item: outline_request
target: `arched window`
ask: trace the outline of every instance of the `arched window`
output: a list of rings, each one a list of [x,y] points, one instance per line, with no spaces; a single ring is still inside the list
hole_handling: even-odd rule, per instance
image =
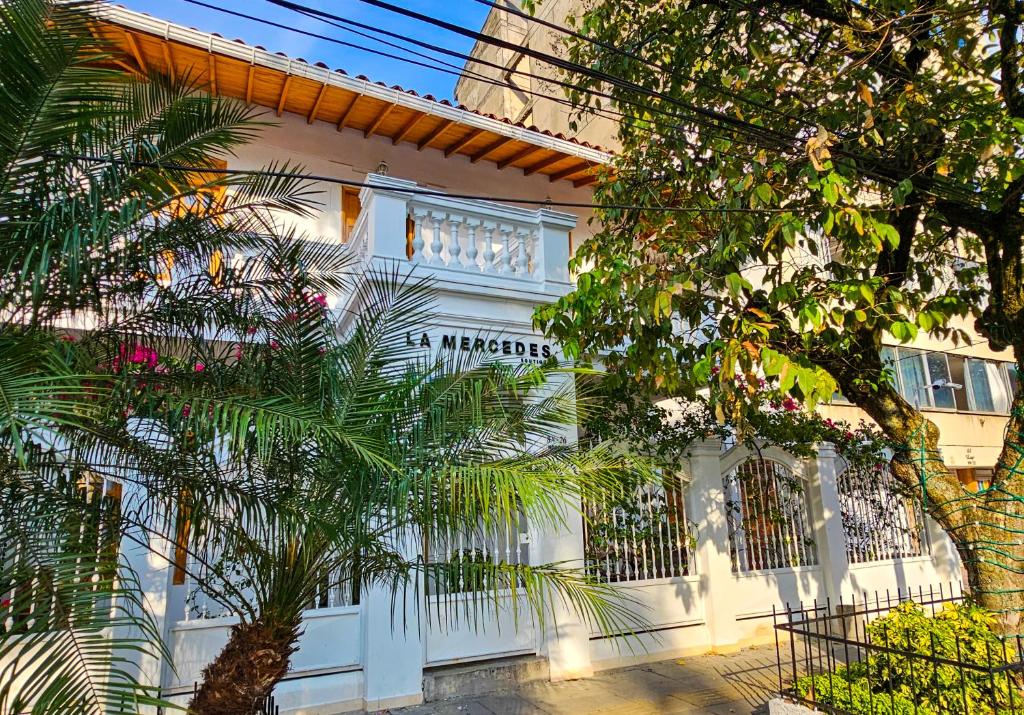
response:
[[[887,464],[877,468],[849,468],[839,475],[837,482],[847,554],[850,563],[856,563],[921,556],[927,549],[921,503],[901,491]]]
[[[767,569],[778,569],[817,564],[817,555],[808,518],[806,496],[802,482],[784,464],[764,459],[750,459],[723,476],[733,572],[744,572]]]

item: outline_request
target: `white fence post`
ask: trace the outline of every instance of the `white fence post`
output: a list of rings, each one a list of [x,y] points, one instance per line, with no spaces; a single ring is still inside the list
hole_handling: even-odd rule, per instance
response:
[[[834,603],[842,595],[852,593],[853,587],[849,578],[850,570],[846,547],[846,539],[842,519],[841,499],[839,493],[838,477],[841,472],[838,456],[832,444],[824,443],[819,446],[815,463],[818,480],[809,480],[812,515],[815,537],[818,541],[818,553],[826,588],[826,592]],[[812,488],[816,482],[818,489]]]
[[[693,502],[692,518],[697,524],[697,537],[695,560],[703,588],[705,617],[712,646],[719,647],[735,645],[740,640],[735,617],[739,607],[734,601],[733,577],[729,549],[729,534],[721,467],[721,444],[717,441],[702,441],[690,447],[689,458],[691,478],[690,492]]]
[[[419,704],[423,698],[423,671],[424,655],[423,634],[426,624],[421,608],[423,589],[408,583],[404,591],[393,595],[386,585],[376,584],[363,588],[360,599],[363,622],[363,652],[362,659],[365,687],[365,707],[370,712]],[[422,548],[417,535],[409,532],[402,549],[406,558],[412,560]],[[421,574],[415,574],[413,578],[422,579]]]
[[[556,681],[587,677],[593,674],[590,651],[590,640],[589,625],[579,619],[574,610],[560,599],[557,594],[553,594],[552,607],[546,617],[542,636],[542,650],[548,657],[551,681]],[[579,504],[566,504],[565,527],[556,531],[546,531],[538,536],[538,562],[543,563],[569,562],[571,566],[584,568],[584,536]]]
[[[545,621],[541,639],[542,652],[548,657],[551,681],[557,681],[593,676],[590,647],[590,625],[580,619],[574,610],[556,594],[552,594],[553,600]],[[582,570],[585,566],[585,539],[582,515],[582,504],[576,500],[564,503],[565,520],[562,528],[531,529],[537,544],[537,563],[563,563]],[[563,434],[568,441],[574,442],[578,439],[575,426],[563,428]]]

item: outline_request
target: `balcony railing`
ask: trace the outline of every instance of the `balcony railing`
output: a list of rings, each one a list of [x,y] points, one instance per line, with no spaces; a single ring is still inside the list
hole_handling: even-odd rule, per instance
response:
[[[576,216],[544,208],[529,209],[483,201],[463,199],[434,194],[419,194],[417,183],[371,173],[360,195],[362,210],[350,236],[349,250],[366,260],[387,259],[416,264],[434,273],[436,278],[453,284],[486,285],[508,288],[519,286],[532,292],[564,293],[569,287],[569,233],[576,225]]]

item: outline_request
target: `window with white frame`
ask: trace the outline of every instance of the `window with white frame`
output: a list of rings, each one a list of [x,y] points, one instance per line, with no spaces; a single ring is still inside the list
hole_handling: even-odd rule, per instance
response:
[[[686,517],[685,500],[686,482],[674,474],[661,484],[646,484],[633,489],[624,489],[620,498],[587,505],[584,521],[587,572],[602,583],[619,583],[686,576],[691,574],[692,531]]]
[[[806,496],[802,481],[787,466],[772,460],[752,458],[725,474],[723,480],[733,571],[738,573],[768,569],[778,569],[817,564],[817,555],[809,519]]]
[[[847,556],[850,563],[862,563],[892,559],[922,556],[928,549],[921,502],[904,493],[893,476],[888,466],[883,464],[875,468],[848,468],[838,476],[837,481]]]
[[[923,408],[944,409],[968,412],[1008,413],[1017,384],[1016,368],[1012,363],[974,358],[969,358],[951,353],[934,352],[902,347],[898,348],[886,346],[882,350],[882,361],[891,370],[897,389],[910,404]],[[944,383],[950,383],[959,387],[933,387]]]

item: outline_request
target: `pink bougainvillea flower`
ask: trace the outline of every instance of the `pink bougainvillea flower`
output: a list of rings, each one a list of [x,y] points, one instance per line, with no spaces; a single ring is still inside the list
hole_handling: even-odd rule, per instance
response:
[[[320,308],[327,308],[327,300],[325,294],[317,294],[310,297],[308,302]]]
[[[276,350],[280,348],[280,344],[275,340],[271,339],[269,343],[269,345],[272,350]]]
[[[205,371],[206,368],[205,364],[201,362],[197,362],[194,368],[196,372],[201,372]]]
[[[234,356],[237,360],[241,360],[243,355],[243,347],[241,343],[235,344]]]
[[[257,330],[258,329],[254,326],[249,326],[251,327],[247,328],[246,332],[248,335],[252,335],[256,334]]]
[[[191,410],[190,404],[187,404],[183,406],[182,411],[182,416],[187,418],[190,414]]]
[[[799,405],[792,398],[787,396],[783,401],[782,405],[785,410],[790,412],[799,410]]]

